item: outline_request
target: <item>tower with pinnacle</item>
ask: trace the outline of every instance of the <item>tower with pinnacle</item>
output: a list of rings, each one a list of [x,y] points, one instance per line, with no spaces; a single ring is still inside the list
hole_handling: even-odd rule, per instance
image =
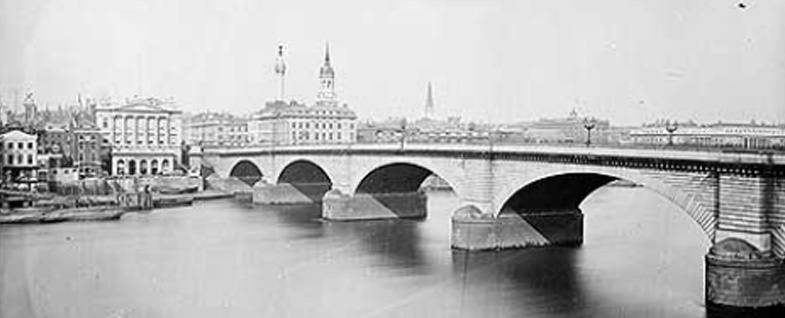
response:
[[[29,91],[26,95],[23,105],[24,107],[24,125],[32,125],[34,122],[37,115],[37,106],[33,97],[33,93]]]
[[[286,65],[283,56],[283,45],[278,45],[278,56],[276,61],[275,70],[276,75],[279,77],[279,93],[278,100],[283,101],[285,100],[285,81]]]
[[[337,106],[338,104],[334,85],[335,77],[335,73],[330,61],[329,44],[326,44],[325,51],[324,63],[320,69],[319,77],[321,86],[320,90],[317,94],[317,105],[324,106]]]
[[[433,119],[434,115],[434,104],[432,88],[431,82],[428,82],[427,90],[427,94],[425,106],[425,118],[428,119]]]

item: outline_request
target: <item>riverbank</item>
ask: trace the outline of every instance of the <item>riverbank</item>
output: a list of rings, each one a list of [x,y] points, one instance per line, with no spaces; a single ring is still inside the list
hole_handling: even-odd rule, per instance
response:
[[[50,223],[72,221],[77,222],[118,220],[124,213],[131,212],[122,208],[115,206],[98,206],[96,207],[87,207],[60,209],[46,208],[31,209],[12,211],[10,213],[0,214],[0,224],[18,224],[41,223]]]
[[[100,202],[104,204],[85,207],[60,207],[56,205],[48,205],[0,211],[0,224],[24,224],[68,222],[105,221],[118,220],[126,213],[133,212],[138,210],[125,208],[112,204],[115,198],[108,196],[89,198],[94,202]],[[190,206],[195,201],[201,201],[233,198],[235,194],[212,190],[202,192],[183,194],[167,194],[153,195],[153,209],[162,209],[181,206]]]

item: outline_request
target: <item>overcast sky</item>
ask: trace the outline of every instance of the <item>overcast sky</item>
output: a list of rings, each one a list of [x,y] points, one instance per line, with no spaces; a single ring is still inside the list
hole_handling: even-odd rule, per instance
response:
[[[428,80],[433,83],[437,115],[459,115],[469,120],[505,122],[566,115],[573,106],[584,114],[610,119],[614,124],[636,124],[664,117],[703,122],[755,120],[785,122],[785,0],[748,0],[744,9],[733,0],[387,0],[274,1],[260,0],[0,0],[0,90],[7,104],[12,102],[13,91],[33,91],[39,103],[53,105],[74,100],[80,91],[83,95],[125,97],[137,94],[141,77],[143,96],[174,97],[185,111],[220,110],[249,113],[276,97],[276,80],[273,70],[277,44],[282,43],[286,47],[288,97],[311,103],[318,89],[318,70],[323,58],[325,42],[330,41],[338,96],[362,117],[422,116]]]

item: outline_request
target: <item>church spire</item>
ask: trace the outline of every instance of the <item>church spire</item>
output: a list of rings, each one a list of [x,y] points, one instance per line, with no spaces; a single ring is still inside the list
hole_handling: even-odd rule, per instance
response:
[[[330,64],[329,46],[329,42],[326,42],[325,51],[325,59],[324,61],[325,65],[329,66]]]
[[[319,77],[321,86],[321,88],[317,95],[317,104],[328,106],[337,106],[338,103],[334,89],[335,72],[330,62],[329,43],[326,43],[325,50],[324,64],[320,69]]]
[[[425,118],[430,119],[432,119],[434,115],[434,102],[433,98],[432,85],[430,81],[428,83],[427,90],[427,94],[425,108]]]

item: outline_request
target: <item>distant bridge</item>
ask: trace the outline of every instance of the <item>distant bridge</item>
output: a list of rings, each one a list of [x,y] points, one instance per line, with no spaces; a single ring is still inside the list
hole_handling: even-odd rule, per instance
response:
[[[264,203],[323,202],[323,218],[334,220],[353,220],[396,217],[425,217],[425,197],[418,189],[426,177],[435,174],[448,182],[460,200],[460,207],[453,215],[452,246],[465,249],[495,249],[556,244],[582,244],[583,215],[578,206],[593,191],[615,180],[628,180],[654,191],[681,208],[704,232],[714,245],[707,255],[707,301],[720,304],[758,307],[785,303],[785,211],[785,155],[772,153],[739,153],[582,147],[464,145],[409,145],[375,144],[371,145],[325,145],[206,150],[192,155],[192,162],[210,166],[222,177],[238,177],[254,185],[254,201]]]

